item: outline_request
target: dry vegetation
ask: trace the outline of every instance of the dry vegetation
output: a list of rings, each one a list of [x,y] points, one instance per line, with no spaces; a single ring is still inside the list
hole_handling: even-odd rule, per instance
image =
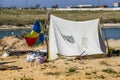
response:
[[[4,9],[0,9],[0,25],[14,25],[21,26],[33,24],[35,20],[39,18],[39,19],[43,20],[47,20],[48,16],[47,18],[47,12],[49,11],[45,10],[30,10],[32,9],[28,10],[30,9],[26,10],[12,10]],[[50,10],[50,13],[62,18],[70,20],[80,21],[93,19],[103,17],[104,24],[105,23],[120,23],[120,11],[101,11],[103,10],[99,11],[83,11],[79,10],[73,11],[62,11]]]

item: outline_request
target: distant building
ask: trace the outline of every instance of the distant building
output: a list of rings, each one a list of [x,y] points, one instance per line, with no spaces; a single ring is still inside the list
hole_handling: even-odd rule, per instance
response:
[[[92,5],[79,5],[75,6],[68,6],[68,8],[94,8],[94,6]]]
[[[120,3],[113,3],[113,6],[116,7],[120,7]]]
[[[93,8],[95,6],[89,5],[77,5],[77,7],[82,8]]]

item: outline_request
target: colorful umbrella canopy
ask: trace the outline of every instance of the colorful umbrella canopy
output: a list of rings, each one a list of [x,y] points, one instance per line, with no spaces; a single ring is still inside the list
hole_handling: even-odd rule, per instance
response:
[[[36,20],[36,21],[30,33],[25,36],[25,39],[29,47],[30,46],[35,46],[39,45],[39,44],[44,42],[44,36],[45,24],[40,20]]]

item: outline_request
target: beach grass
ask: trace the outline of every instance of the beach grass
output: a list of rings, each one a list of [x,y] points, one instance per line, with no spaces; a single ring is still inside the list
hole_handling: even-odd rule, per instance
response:
[[[47,14],[48,10],[44,10],[34,9],[35,10],[29,9],[22,9],[24,10],[20,9],[22,10],[18,9],[0,9],[0,25],[10,25],[23,26],[32,24],[33,25],[36,19],[47,20],[48,18]],[[69,11],[63,11],[53,10],[49,10],[51,14],[52,14],[59,17],[70,20],[77,21],[81,21],[94,19],[102,17],[103,18],[103,22],[106,23],[120,23],[120,11],[101,11],[103,10],[97,11],[83,11],[79,10]]]

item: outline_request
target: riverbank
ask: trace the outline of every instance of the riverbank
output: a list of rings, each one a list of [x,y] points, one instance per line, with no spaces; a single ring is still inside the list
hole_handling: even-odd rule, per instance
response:
[[[30,29],[35,25],[29,25],[21,26],[9,25],[1,25],[0,27],[1,31],[3,29]],[[120,23],[107,23],[103,24],[104,26],[104,28],[116,28],[116,27],[120,28]]]
[[[1,30],[6,29],[30,29],[34,26],[33,25],[29,25],[21,26],[9,25],[1,25],[0,28]]]
[[[103,24],[105,28],[118,27],[120,28],[120,23],[107,23]]]

